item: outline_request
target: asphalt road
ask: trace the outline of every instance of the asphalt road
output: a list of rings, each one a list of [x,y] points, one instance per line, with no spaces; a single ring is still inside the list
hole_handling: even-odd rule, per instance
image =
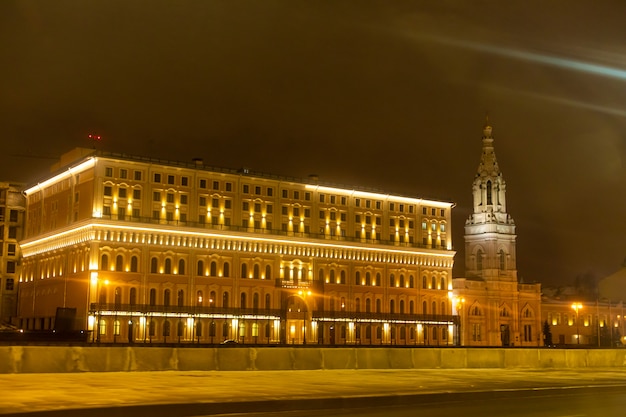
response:
[[[0,374],[0,383],[6,394],[0,405],[0,414],[25,417],[126,416],[174,417],[230,415],[261,416],[423,416],[548,416],[552,417],[595,416],[626,416],[626,368],[607,369],[553,370],[496,369],[358,370],[324,371],[158,372],[51,374]]]

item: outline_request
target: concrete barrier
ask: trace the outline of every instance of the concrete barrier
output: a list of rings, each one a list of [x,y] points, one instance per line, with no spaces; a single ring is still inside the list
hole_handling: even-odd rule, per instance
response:
[[[0,346],[0,374],[13,373],[121,372],[138,371],[202,371],[293,370],[340,369],[424,369],[499,368],[579,368],[626,367],[626,349],[586,349],[448,348],[324,347],[195,347],[191,348],[130,346],[108,347],[89,346],[85,347],[37,346]]]

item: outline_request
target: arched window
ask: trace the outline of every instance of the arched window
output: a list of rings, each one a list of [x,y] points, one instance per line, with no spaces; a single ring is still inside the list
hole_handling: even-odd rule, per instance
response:
[[[441,302],[441,314],[445,314],[446,312],[446,302]]]
[[[155,321],[151,319],[149,322],[149,327],[148,325],[149,330],[148,331],[150,337],[154,337],[156,333],[156,325]]]
[[[412,299],[409,303],[409,312],[410,314],[414,314],[415,313],[414,302]]]
[[[355,276],[355,285],[361,285],[361,281],[360,272],[358,271],[356,271]]]
[[[355,310],[358,314],[361,310],[361,305],[360,307],[361,301],[360,303],[360,298],[356,298],[355,301]]]
[[[100,289],[99,299],[99,303],[102,304],[106,304],[107,300],[107,296],[106,292],[107,288],[105,287],[104,287]]]
[[[158,260],[156,257],[152,257],[154,258],[151,258],[151,263],[150,272],[153,273],[158,273]]]
[[[371,311],[371,300],[370,298],[366,298],[365,307],[365,311],[368,313],[372,312]]]
[[[117,255],[116,259],[116,263],[115,270],[118,271],[123,271],[123,256],[121,255]]]
[[[345,297],[341,297],[340,303],[340,307],[341,311],[345,311],[346,309],[346,304]]]
[[[164,303],[163,301],[164,306],[170,306],[171,302],[171,293],[170,289],[165,289],[164,292]]]
[[[116,287],[115,290],[114,297],[115,309],[117,310],[121,308],[121,301],[122,291],[120,287]]]
[[[487,195],[487,205],[491,205],[493,204],[492,199],[492,185],[491,181],[487,181],[487,187],[486,191]]]
[[[204,276],[204,261],[202,260],[198,260],[197,264],[197,268],[196,275],[199,276]]]
[[[272,279],[271,268],[271,266],[270,265],[266,265],[265,270],[265,279],[269,280]]]
[[[269,310],[271,307],[271,298],[270,294],[266,294],[265,299],[265,309]]]
[[[178,266],[178,274],[180,275],[184,275],[185,273],[185,260],[183,259],[179,259]]]
[[[372,285],[371,278],[371,274],[369,271],[365,273],[365,284],[366,286],[370,286]]]
[[[253,295],[253,308],[255,311],[259,309],[259,294],[255,292]]]
[[[479,249],[476,254],[476,268],[478,271],[482,271],[483,267],[483,253],[481,249]]]
[[[108,256],[107,254],[103,254],[101,257],[100,268],[102,270],[108,270]]]
[[[336,283],[335,272],[336,271],[332,270],[330,272],[330,276],[329,281],[331,284],[335,284]]]
[[[240,298],[240,307],[245,309],[247,307],[246,304],[246,293],[244,292],[242,292]]]
[[[434,275],[431,279],[431,289],[436,289],[436,278]]]
[[[155,288],[151,288],[149,292],[149,305],[151,306],[155,306],[156,304],[156,290]]]
[[[253,268],[253,278],[256,279],[260,279],[260,268],[258,264],[255,264]]]
[[[406,284],[405,282],[405,278],[403,274],[401,274],[400,277],[400,286],[401,288],[405,288]]]
[[[409,280],[409,288],[415,288],[415,284],[414,282],[415,280],[413,275],[410,275]]]
[[[395,302],[394,300],[390,300],[389,308],[389,312],[392,314],[396,313],[395,312]]]
[[[172,262],[171,258],[166,258],[165,260],[164,273],[167,274],[171,274],[172,272]]]
[[[505,264],[505,254],[503,250],[501,249],[499,252],[499,264],[500,270],[504,270],[506,269]]]
[[[432,309],[431,313],[434,315],[438,313],[436,313],[437,309],[437,306],[435,301],[433,301],[432,304]]]
[[[440,282],[440,289],[445,290],[446,288],[446,281],[445,277],[441,277]]]
[[[427,314],[427,303],[428,302],[424,301],[423,300],[422,307],[423,314]]]
[[[381,275],[382,274],[378,273],[376,275],[376,281],[371,284],[374,286],[380,286],[381,284]]]
[[[210,271],[209,275],[213,277],[216,277],[217,275],[217,262],[213,261],[212,261],[210,265]]]
[[[163,335],[164,337],[168,337],[170,336],[171,328],[171,324],[169,320],[166,320],[163,324]]]
[[[247,268],[247,264],[246,263],[242,263],[241,266],[241,278],[248,278]]]
[[[184,301],[185,303],[184,296],[184,289],[183,291],[182,289],[177,292],[177,305],[180,307],[184,306]]]
[[[427,277],[425,276],[423,276],[422,283],[422,288],[425,289],[427,288]]]
[[[214,291],[212,291],[210,292],[209,307],[213,307],[216,302],[216,292]]]
[[[389,283],[390,287],[395,287],[396,285],[395,278],[394,274],[392,274],[390,275],[390,279]]]
[[[400,314],[404,314],[405,312],[405,305],[404,300],[400,300],[399,307],[400,308],[399,312]]]
[[[345,284],[346,282],[346,274],[344,270],[341,270],[340,273],[340,284]]]
[[[223,277],[229,277],[230,275],[230,265],[228,262],[224,262],[223,269]]]
[[[222,307],[227,308],[229,307],[229,294],[228,292],[224,292],[223,294]]]
[[[318,278],[319,280],[323,282],[324,280],[324,271],[323,269],[319,269]]]
[[[130,268],[130,272],[138,272],[138,257],[136,256],[132,256],[131,259]]]
[[[376,299],[376,313],[381,313],[381,301],[380,299]]]

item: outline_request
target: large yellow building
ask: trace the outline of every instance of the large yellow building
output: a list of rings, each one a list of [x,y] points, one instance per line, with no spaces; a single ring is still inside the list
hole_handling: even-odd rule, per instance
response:
[[[507,211],[506,200],[506,185],[496,159],[491,126],[486,125],[483,132],[481,160],[473,184],[473,210],[465,224],[465,255],[466,277],[454,279],[454,312],[460,316],[461,324],[461,343],[466,346],[543,346],[541,320],[541,284],[523,284],[518,282],[516,264],[516,244],[515,223]]]
[[[22,193],[23,185],[7,182],[0,182],[0,323],[9,322],[15,314],[17,299],[18,280],[20,265],[20,247],[18,243],[22,238],[24,220],[25,200]]]
[[[458,342],[458,321],[452,310],[451,203],[324,185],[314,177],[302,180],[204,166],[201,161],[179,163],[80,149],[65,155],[50,176],[26,190],[27,209],[17,324],[28,330],[90,329],[92,340],[103,342],[184,342],[217,343],[230,338],[242,343],[450,345]]]

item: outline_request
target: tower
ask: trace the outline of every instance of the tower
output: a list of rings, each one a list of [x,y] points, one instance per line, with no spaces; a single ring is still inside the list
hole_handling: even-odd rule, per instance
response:
[[[492,127],[487,123],[483,129],[482,146],[482,153],[477,173],[473,183],[473,212],[465,223],[465,240],[466,274],[468,278],[477,278],[487,281],[502,281],[517,282],[516,257],[516,242],[515,225],[513,220],[506,210],[506,185],[496,159],[493,142]]]

